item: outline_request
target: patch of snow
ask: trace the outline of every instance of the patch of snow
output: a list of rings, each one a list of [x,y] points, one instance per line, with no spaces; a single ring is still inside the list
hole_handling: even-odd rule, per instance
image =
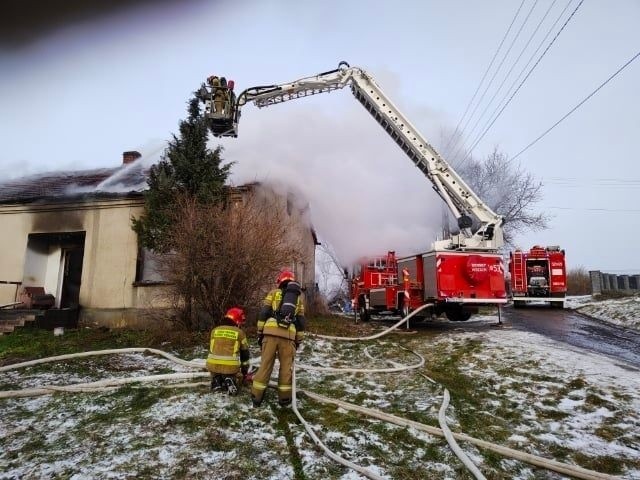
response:
[[[640,330],[640,295],[606,300],[596,300],[589,296],[567,297],[565,304],[567,308],[575,309],[579,312],[594,318],[635,330]]]

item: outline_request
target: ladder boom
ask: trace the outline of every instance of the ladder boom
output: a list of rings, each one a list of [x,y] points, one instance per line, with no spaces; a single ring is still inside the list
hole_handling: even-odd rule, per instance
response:
[[[503,244],[502,228],[503,218],[482,201],[455,171],[426,140],[384,93],[371,76],[362,69],[350,66],[345,62],[341,62],[336,70],[332,70],[284,84],[253,87],[245,90],[238,96],[234,107],[228,118],[229,124],[222,127],[217,124],[212,130],[216,136],[237,136],[237,124],[239,120],[241,107],[250,102],[261,108],[300,98],[341,89],[349,85],[352,93],[355,97],[430,181],[434,189],[447,205],[458,222],[462,235],[453,235],[450,239],[436,242],[435,249],[454,249],[459,250],[474,249],[494,251],[500,248]],[[471,232],[472,221],[469,215],[473,215],[479,224],[475,232]],[[209,102],[213,102],[213,93],[211,93]],[[207,111],[213,111],[210,104]]]

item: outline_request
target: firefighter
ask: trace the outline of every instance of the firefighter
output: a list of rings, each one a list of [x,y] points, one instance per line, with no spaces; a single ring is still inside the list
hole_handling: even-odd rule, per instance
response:
[[[217,76],[213,75],[208,77],[207,81],[212,88],[214,108],[214,113],[220,114],[223,113],[225,98],[225,92],[227,89],[222,87],[221,79]]]
[[[253,407],[258,407],[262,402],[274,366],[275,358],[279,359],[278,390],[278,398],[280,406],[287,406],[291,404],[292,390],[292,377],[293,367],[296,351],[304,337],[304,304],[300,293],[299,286],[295,281],[294,273],[286,269],[277,276],[277,288],[269,292],[265,298],[258,320],[258,343],[261,348],[261,365],[253,377],[252,394]],[[281,318],[282,305],[285,292],[291,291],[294,284],[298,289],[298,295],[294,305],[294,313],[288,320]]]
[[[245,313],[240,307],[233,307],[228,310],[220,325],[211,331],[210,340],[210,352],[207,359],[206,366],[212,377],[211,386],[211,391],[225,391],[231,395],[236,395],[243,380],[247,378],[250,358],[249,347],[245,332],[240,327],[245,323]]]

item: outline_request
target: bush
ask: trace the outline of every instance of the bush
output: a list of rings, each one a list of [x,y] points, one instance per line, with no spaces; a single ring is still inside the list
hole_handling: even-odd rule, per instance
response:
[[[584,267],[580,266],[567,271],[567,295],[586,295],[591,294],[591,283],[589,274]]]
[[[294,231],[293,220],[280,205],[280,199],[267,190],[256,188],[244,196],[244,201],[213,204],[201,204],[193,196],[177,196],[171,217],[171,226],[168,230],[168,238],[173,250],[165,256],[165,262],[160,268],[163,277],[171,283],[175,309],[181,312],[177,320],[187,329],[209,331],[223,317],[227,308],[236,305],[242,306],[247,312],[250,326],[263,301],[265,285],[272,285],[274,277],[282,266],[303,259],[302,239],[294,235],[284,235],[283,232]]]

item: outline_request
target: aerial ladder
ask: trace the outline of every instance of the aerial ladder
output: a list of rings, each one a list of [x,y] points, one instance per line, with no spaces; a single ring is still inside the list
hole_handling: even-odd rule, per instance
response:
[[[232,90],[206,85],[200,90],[200,98],[205,104],[205,115],[214,137],[237,137],[242,107],[250,102],[262,108],[309,96],[338,90],[348,86],[355,97],[398,145],[418,168],[430,181],[435,191],[447,205],[457,222],[460,231],[446,239],[434,242],[434,250],[497,252],[503,244],[503,217],[497,214],[475,194],[463,180],[426,140],[391,101],[368,73],[359,67],[351,67],[347,62],[340,62],[337,69],[332,70],[284,84],[251,87],[236,96]],[[474,224],[472,217],[476,218],[477,228],[472,231]]]

